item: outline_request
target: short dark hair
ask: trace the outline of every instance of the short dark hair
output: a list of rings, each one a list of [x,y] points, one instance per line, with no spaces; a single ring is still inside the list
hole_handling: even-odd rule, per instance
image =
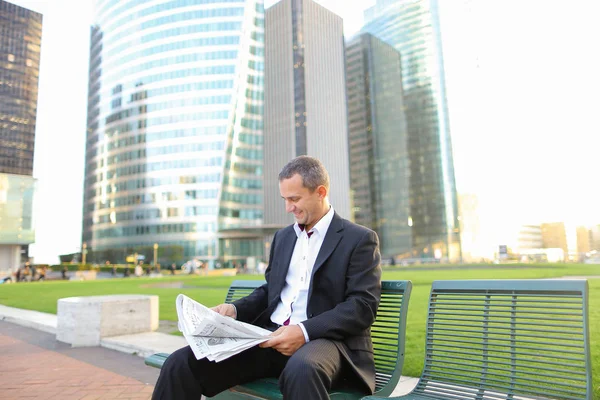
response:
[[[312,191],[316,190],[321,185],[328,189],[329,189],[329,175],[323,164],[317,159],[313,157],[303,155],[293,159],[285,165],[279,174],[279,181],[292,178],[296,174],[300,175],[303,182],[303,186]]]

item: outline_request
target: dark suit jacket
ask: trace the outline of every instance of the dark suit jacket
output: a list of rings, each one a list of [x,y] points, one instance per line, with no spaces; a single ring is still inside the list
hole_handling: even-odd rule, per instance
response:
[[[366,388],[373,392],[375,387],[375,372],[372,342],[370,336],[370,327],[375,319],[381,292],[381,274],[378,238],[375,232],[342,218],[336,213],[333,218],[316,259],[308,294],[307,311],[308,318],[303,324],[310,339],[326,338],[333,341],[359,377],[364,381]],[[265,273],[267,283],[246,297],[234,302],[239,320],[261,326],[267,326],[280,298],[297,238],[292,224],[276,233],[272,241],[269,265]]]

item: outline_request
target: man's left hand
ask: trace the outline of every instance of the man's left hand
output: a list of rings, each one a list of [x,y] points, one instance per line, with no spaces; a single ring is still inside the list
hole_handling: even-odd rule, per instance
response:
[[[271,334],[272,338],[267,341],[260,344],[260,348],[273,348],[283,354],[283,355],[290,356],[298,350],[301,346],[305,344],[305,338],[302,329],[297,325],[290,325],[281,327]]]

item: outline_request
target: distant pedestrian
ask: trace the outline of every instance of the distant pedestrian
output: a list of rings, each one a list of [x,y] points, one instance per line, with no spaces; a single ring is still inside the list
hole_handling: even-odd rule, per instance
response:
[[[117,270],[116,269],[116,265],[113,264],[111,268],[111,276],[115,277],[116,275]],[[107,267],[111,266],[111,264],[109,260],[108,259],[105,263],[106,268]]]
[[[171,273],[171,275],[175,275],[176,265],[175,263],[172,263],[170,267],[169,268],[169,269]]]
[[[26,263],[21,274],[21,281],[31,281],[31,270],[29,264],[30,263]]]
[[[66,265],[64,265],[61,272],[62,278],[64,280],[68,279],[68,275],[67,274],[68,270],[68,266]]]
[[[45,265],[38,269],[38,275],[37,280],[40,281],[44,281],[46,277],[47,269],[48,267]]]

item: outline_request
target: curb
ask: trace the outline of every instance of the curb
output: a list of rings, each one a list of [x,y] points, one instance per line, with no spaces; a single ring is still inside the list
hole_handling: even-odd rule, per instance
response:
[[[0,305],[0,321],[4,321],[56,335],[57,329],[57,316],[53,314],[36,311],[21,309]]]
[[[57,330],[55,326],[49,326],[45,324],[39,322],[26,320],[17,317],[2,315],[0,317],[0,321],[3,321],[29,328],[31,328],[55,335]]]

